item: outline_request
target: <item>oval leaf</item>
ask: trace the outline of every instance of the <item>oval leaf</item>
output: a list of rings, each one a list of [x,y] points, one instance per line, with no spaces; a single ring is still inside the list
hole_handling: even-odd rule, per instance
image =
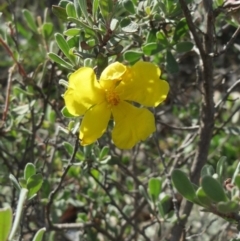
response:
[[[171,174],[173,184],[179,193],[185,198],[190,201],[194,202],[194,201],[196,198],[195,190],[192,184],[185,173],[178,169],[176,169],[172,172],[172,176]]]
[[[142,49],[144,54],[148,56],[150,56],[156,54],[166,48],[162,45],[158,43],[154,42],[155,43],[149,43],[143,46]]]
[[[176,51],[179,53],[187,52],[191,50],[193,48],[194,44],[191,42],[179,42],[181,43],[177,43],[176,46]]]
[[[154,202],[157,200],[159,195],[161,191],[162,185],[162,180],[158,178],[151,178],[148,183],[148,193],[150,197],[151,197]]]
[[[33,239],[33,241],[42,241],[43,236],[46,230],[46,228],[43,228],[39,230],[38,231],[35,235]]]
[[[201,184],[203,189],[207,196],[215,202],[219,202],[224,201],[222,202],[228,201],[228,199],[225,193],[223,188],[219,182],[211,176],[203,176]]]
[[[211,176],[215,174],[215,172],[214,168],[210,165],[206,164],[208,165],[204,165],[201,171],[201,178],[202,178],[207,175],[207,176]]]
[[[179,71],[178,63],[177,62],[171,52],[171,51],[168,50],[166,54],[166,60],[167,64],[166,62],[167,71],[171,73],[175,73]]]
[[[196,193],[196,195],[200,203],[201,204],[205,207],[210,207],[211,205],[211,199],[207,196],[202,187],[199,187],[199,188]]]
[[[30,163],[27,163],[26,167],[25,165],[24,174],[24,179],[27,180],[29,179],[27,178],[29,178],[36,173],[36,169],[34,164]]]
[[[29,10],[25,9],[22,10],[23,14],[23,15],[28,26],[33,32],[38,33],[38,29],[34,19],[31,12]]]
[[[142,57],[143,53],[139,51],[138,51],[128,50],[130,51],[126,51],[123,55],[124,59],[130,63],[131,64],[135,63],[136,62]]]
[[[239,206],[237,202],[238,201],[230,201],[226,202],[220,202],[217,204],[217,208],[219,212],[224,213],[228,213],[237,212],[239,210]]]
[[[29,198],[33,197],[40,189],[42,185],[43,181],[42,174],[38,173],[39,174],[36,174],[30,177],[27,181],[28,197]]]

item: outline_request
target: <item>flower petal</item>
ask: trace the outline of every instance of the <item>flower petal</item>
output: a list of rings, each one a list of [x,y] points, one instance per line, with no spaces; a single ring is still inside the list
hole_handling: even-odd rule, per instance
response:
[[[111,111],[108,107],[108,103],[107,102],[103,102],[100,104],[98,104],[94,106],[86,112],[81,123],[80,130],[80,135],[79,137],[83,146],[91,144],[97,140],[105,132],[111,115]]]
[[[114,88],[117,82],[121,81],[122,77],[126,71],[127,69],[128,68],[124,65],[118,62],[114,62],[104,69],[101,75],[100,80],[100,85],[101,85],[103,89],[107,89],[108,90]]]
[[[161,72],[159,68],[155,64],[147,62],[139,61],[133,67],[129,67],[128,74],[124,75],[124,77],[120,84],[116,87],[116,91],[118,92],[121,99],[136,102],[148,107],[152,106],[156,106],[166,99],[167,95],[169,91],[169,86],[167,82],[163,80],[159,79]]]
[[[101,103],[104,99],[105,97],[104,91],[101,89],[99,84],[94,73],[93,69],[86,67],[82,67],[70,75],[68,88],[64,95],[64,98],[66,106],[68,110],[72,115],[79,116],[84,114],[89,108],[95,104]]]
[[[138,142],[147,138],[151,134],[155,131],[155,122],[153,114],[147,109],[143,108],[138,108],[122,100],[116,107],[112,108],[112,113],[114,118],[115,124],[114,128],[112,132],[112,139],[116,146],[122,149],[130,149]]]

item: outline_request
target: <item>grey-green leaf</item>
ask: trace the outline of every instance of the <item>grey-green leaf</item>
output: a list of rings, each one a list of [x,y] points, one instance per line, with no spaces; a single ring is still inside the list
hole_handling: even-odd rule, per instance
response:
[[[19,191],[21,190],[21,187],[18,182],[16,178],[11,174],[10,173],[9,177],[15,188]]]
[[[230,201],[232,200],[225,202],[220,202],[217,204],[217,208],[219,212],[224,213],[228,213],[235,212],[239,211],[239,206],[237,201]]]
[[[185,173],[182,171],[178,169],[176,169],[172,172],[172,176],[171,174],[173,184],[179,193],[188,200],[194,202],[196,198],[195,190],[192,184]]]
[[[132,14],[135,14],[135,8],[133,3],[132,0],[124,0],[123,3],[123,5],[126,10]]]
[[[202,179],[201,185],[203,189],[207,196],[215,202],[219,202],[224,201],[222,202],[228,201],[228,199],[225,193],[222,185],[215,179],[211,176],[204,176]]]
[[[42,185],[43,181],[42,174],[38,173],[39,174],[36,174],[30,177],[27,181],[28,197],[29,199],[35,195],[40,189]]]
[[[170,73],[175,73],[179,71],[179,67],[177,62],[172,54],[170,50],[167,50],[166,57],[166,63],[167,61],[166,65],[167,71]]]
[[[36,168],[34,164],[32,163],[27,163],[24,170],[24,179],[26,180],[36,173]]]
[[[202,178],[207,175],[210,176],[214,175],[215,173],[215,172],[214,168],[210,165],[206,164],[206,166],[205,164],[201,170],[201,178]]]
[[[223,182],[225,171],[226,173],[226,159],[228,159],[224,156],[222,156],[219,160],[217,164],[216,171],[218,175],[218,178],[221,184],[222,180]]]
[[[182,36],[184,36],[188,31],[188,26],[185,18],[182,19],[178,22],[174,32],[174,34],[173,38],[174,42],[178,42]]]
[[[149,43],[145,44],[142,48],[144,54],[148,56],[154,55],[163,50],[164,49],[166,48],[162,45],[156,42],[152,42],[154,43]]]
[[[48,52],[48,57],[53,61],[68,69],[73,70],[73,66],[69,63],[64,60],[56,54],[52,52],[50,52],[49,54]]]
[[[191,42],[187,42],[187,41],[185,42],[180,42],[176,44],[176,51],[179,53],[187,52],[191,50],[193,48],[194,44]]]
[[[38,33],[38,29],[34,19],[31,12],[29,10],[25,9],[22,10],[22,11],[26,22],[28,26],[33,32]]]
[[[207,196],[202,187],[199,187],[199,188],[196,193],[196,195],[200,203],[201,204],[203,204],[201,205],[205,207],[209,207],[211,206],[211,202],[212,202],[210,198]]]

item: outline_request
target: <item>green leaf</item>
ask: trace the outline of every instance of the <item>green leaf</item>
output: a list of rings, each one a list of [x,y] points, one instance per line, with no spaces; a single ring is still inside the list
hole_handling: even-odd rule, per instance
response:
[[[235,179],[240,172],[240,162],[239,162],[235,170],[232,178],[233,182],[234,182]]]
[[[211,206],[211,202],[212,202],[210,198],[207,196],[202,187],[199,187],[199,188],[196,193],[196,195],[200,203],[201,204],[205,207],[209,207]]]
[[[71,2],[69,2],[66,7],[66,12],[68,17],[70,17],[77,18],[77,15],[74,4]]]
[[[146,43],[153,43],[157,41],[157,39],[156,35],[157,31],[155,29],[151,29],[148,33],[146,39]]]
[[[43,22],[42,29],[42,33],[45,39],[48,39],[50,36],[51,38],[51,36],[53,32],[53,24],[49,22],[45,22],[44,24]]]
[[[162,180],[158,178],[151,178],[148,183],[148,193],[151,198],[152,198],[153,202],[154,202],[158,199],[160,192],[161,194],[162,184]]]
[[[29,10],[25,9],[23,9],[22,12],[24,16],[26,22],[28,26],[33,32],[38,33],[38,29],[34,19],[31,12]]]
[[[9,174],[9,178],[13,184],[15,188],[19,191],[21,190],[21,187],[18,182],[16,178],[11,174]]]
[[[42,229],[38,230],[33,239],[33,241],[42,241],[43,236],[46,230],[46,228],[40,228]]]
[[[58,18],[66,21],[68,16],[67,17],[66,9],[62,7],[55,5],[52,6],[52,11]]]
[[[158,43],[154,42],[155,43],[149,43],[143,46],[142,47],[143,53],[148,56],[154,55],[161,51],[165,49],[166,48],[162,45]]]
[[[105,158],[108,154],[110,149],[109,146],[104,146],[101,150],[99,155],[99,159],[101,160]]]
[[[51,52],[49,54],[48,52],[48,57],[53,61],[68,69],[73,70],[73,66],[69,63],[64,60],[56,54]]]
[[[94,20],[98,19],[97,18],[98,9],[99,5],[99,0],[93,0],[92,9],[92,15]]]
[[[172,197],[170,195],[166,194],[162,193],[160,196],[160,202],[158,204],[158,209],[162,217],[163,217],[168,213],[170,212],[173,205],[172,201]],[[163,194],[163,196],[161,195]]]
[[[224,201],[222,202],[228,201],[228,199],[225,193],[223,188],[219,182],[211,176],[204,176],[202,179],[201,185],[203,189],[207,196],[215,202],[219,202]]]
[[[173,184],[179,193],[185,198],[190,201],[195,202],[196,197],[195,190],[192,184],[185,173],[178,169],[175,169],[172,173],[172,180]]]
[[[124,51],[123,58],[131,64],[133,64],[139,60],[143,55],[143,53],[139,51],[129,50],[125,52]]]
[[[166,67],[168,72],[171,73],[175,73],[179,71],[178,63],[177,62],[171,52],[171,51],[168,50],[166,54]]]
[[[169,44],[169,42],[167,38],[166,37],[165,33],[161,30],[160,32],[159,30],[156,34],[157,39],[159,40],[160,44],[164,45],[166,48]]]
[[[236,175],[233,181],[234,183],[238,188],[239,190],[240,188],[240,175],[239,173],[237,176]]]
[[[4,241],[8,240],[8,237],[11,229],[12,223],[12,211],[10,207],[5,207],[7,208],[0,208],[0,241]]]
[[[239,211],[239,206],[237,201],[228,201],[226,202],[219,202],[217,205],[217,210],[222,213],[230,213]]]
[[[90,26],[92,25],[91,21],[88,15],[87,6],[87,0],[78,0],[78,1],[81,11],[83,14],[85,18]]]
[[[24,188],[26,188],[27,184],[27,180],[23,178],[19,178],[19,182],[21,187]]]
[[[30,177],[27,181],[28,197],[29,199],[33,197],[40,189],[42,185],[43,181],[42,174],[38,173],[39,174],[36,174]]]
[[[176,51],[179,53],[187,52],[191,50],[193,48],[194,44],[191,42],[180,42],[176,44]]]
[[[124,8],[129,12],[132,14],[135,14],[135,8],[133,2],[130,0],[124,0],[123,3]]]
[[[102,15],[102,16],[107,23],[108,21],[109,16],[111,16],[113,11],[113,1],[111,0],[100,0],[98,4],[99,4],[100,11]]]
[[[80,31],[80,29],[78,28],[71,28],[63,32],[64,35],[69,36],[74,36],[79,35]]]
[[[63,36],[64,35],[59,34],[61,33],[56,33],[55,35],[55,39],[57,43],[58,46],[67,58],[74,64],[75,64],[75,57],[72,55],[70,55],[70,48],[67,42]]]
[[[36,173],[36,168],[34,164],[32,163],[27,163],[24,170],[24,179],[26,180]]]
[[[62,108],[61,112],[64,117],[70,118],[74,118],[76,116],[71,115],[68,111],[66,107],[67,106],[63,107],[63,110]]]
[[[82,21],[76,18],[70,17],[68,17],[68,20],[72,22],[77,24],[80,28],[81,26],[81,29],[85,31],[85,33],[94,37],[96,36],[96,31],[97,33],[98,29],[94,29],[91,27],[90,27]]]
[[[71,156],[74,150],[74,149],[73,145],[68,142],[63,142],[63,145],[66,150],[70,156]]]
[[[150,198],[149,198],[148,194],[145,189],[144,186],[140,185],[138,186],[139,192],[148,202],[150,202]]]
[[[175,29],[174,35],[173,37],[173,41],[177,43],[183,35],[184,36],[188,31],[188,26],[185,18],[184,18],[180,20],[177,25]]]
[[[220,183],[222,183],[223,179],[224,179],[224,175],[226,171],[226,159],[228,159],[224,156],[222,157],[221,157],[217,164],[216,170],[218,177]]]
[[[207,175],[208,176],[212,176],[216,173],[215,172],[214,168],[210,165],[206,164],[206,166],[205,164],[201,170],[201,178],[202,178]]]

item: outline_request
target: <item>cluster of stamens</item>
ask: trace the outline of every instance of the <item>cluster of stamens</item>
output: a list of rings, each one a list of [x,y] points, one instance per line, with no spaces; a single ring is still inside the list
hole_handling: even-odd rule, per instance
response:
[[[106,99],[108,103],[112,106],[114,106],[118,105],[120,101],[120,97],[119,96],[116,92],[117,91],[111,90],[107,90],[106,93]]]

